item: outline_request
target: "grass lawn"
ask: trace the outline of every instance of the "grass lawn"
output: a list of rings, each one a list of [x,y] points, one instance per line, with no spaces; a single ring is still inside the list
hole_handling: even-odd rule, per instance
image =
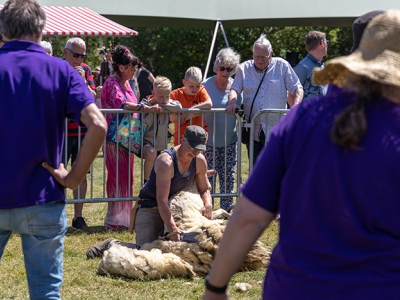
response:
[[[103,225],[104,218],[107,210],[107,203],[84,203],[84,215],[90,228],[85,231],[76,230],[69,228],[65,240],[64,263],[64,280],[61,292],[63,299],[172,299],[201,299],[204,289],[204,282],[202,278],[193,280],[182,278],[172,278],[151,281],[137,280],[115,277],[100,276],[95,273],[101,259],[86,260],[86,253],[87,248],[93,244],[111,237],[127,242],[134,242],[136,238],[125,230],[113,231],[106,230]],[[0,293],[0,299],[29,299],[20,238],[17,234],[13,234],[7,245],[3,256],[0,262],[0,280],[1,284]],[[232,299],[260,299],[265,270],[259,271],[239,272],[233,278],[228,289]],[[93,170],[93,181],[88,180],[88,197],[92,192],[94,198],[103,197],[102,178],[104,171],[102,154],[95,159]],[[274,221],[260,238],[270,251],[276,244],[279,227],[278,223]],[[236,292],[234,286],[235,282],[245,282],[251,284],[253,288],[243,293]],[[248,178],[248,164],[246,150],[242,150],[242,178]],[[138,190],[140,179],[140,161],[135,161],[135,194]],[[73,205],[69,204],[67,208],[68,223],[70,227],[73,215]],[[72,193],[68,190],[67,197],[72,199]]]

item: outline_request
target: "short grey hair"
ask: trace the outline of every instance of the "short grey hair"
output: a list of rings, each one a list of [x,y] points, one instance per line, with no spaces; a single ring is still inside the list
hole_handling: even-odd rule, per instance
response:
[[[70,38],[66,43],[65,48],[66,48],[70,49],[73,44],[79,45],[80,46],[84,46],[86,49],[86,45],[84,40],[78,37],[73,37],[75,38]]]
[[[259,38],[253,45],[253,52],[255,47],[256,46],[267,47],[269,53],[271,53],[272,49],[272,47],[270,41],[267,39],[265,34],[261,34]]]
[[[230,72],[230,75],[234,75],[236,73],[238,66],[240,62],[240,54],[239,54],[231,48],[224,48],[219,51],[217,55],[214,63],[213,70],[216,74],[218,70],[219,70],[221,66],[229,66],[233,68],[232,72]]]
[[[46,41],[41,41],[40,44],[45,50],[48,55],[52,56],[53,52],[51,43]]]
[[[18,39],[24,36],[41,34],[46,22],[46,15],[44,11],[35,0],[8,0],[0,12],[0,33],[7,39]]]

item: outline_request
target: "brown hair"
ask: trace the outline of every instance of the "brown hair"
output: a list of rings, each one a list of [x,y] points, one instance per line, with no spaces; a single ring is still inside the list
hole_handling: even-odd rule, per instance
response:
[[[356,91],[358,94],[357,100],[336,116],[330,133],[332,142],[337,145],[355,150],[360,149],[359,144],[364,136],[367,128],[367,124],[365,116],[365,109],[367,105],[375,101],[379,101],[382,95],[394,94],[396,88],[395,87],[382,84],[364,77],[348,73],[349,77],[346,86],[351,89]]]
[[[309,31],[306,36],[305,43],[305,45],[307,52],[311,51],[317,48],[317,47],[320,43],[322,41],[326,38],[326,34],[324,32],[316,31]]]
[[[111,54],[113,63],[112,64],[114,72],[116,72],[120,76],[119,65],[128,66],[131,62],[133,67],[138,65],[139,63],[139,59],[130,52],[128,48],[122,45],[117,45],[114,50],[112,50]]]

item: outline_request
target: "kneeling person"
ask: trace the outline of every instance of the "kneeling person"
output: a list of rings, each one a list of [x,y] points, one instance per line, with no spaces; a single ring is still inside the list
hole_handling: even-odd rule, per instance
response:
[[[182,140],[182,144],[166,150],[157,157],[148,182],[140,189],[138,205],[139,206],[134,223],[136,234],[136,243],[139,247],[145,243],[152,242],[164,234],[164,224],[170,235],[171,241],[180,241],[180,233],[183,231],[177,227],[174,221],[169,205],[168,201],[170,197],[189,185],[195,180],[201,197],[204,203],[204,216],[211,220],[212,210],[212,201],[210,192],[208,187],[207,170],[207,164],[205,158],[201,152],[206,149],[207,134],[205,130],[198,126],[193,125],[187,127]]]

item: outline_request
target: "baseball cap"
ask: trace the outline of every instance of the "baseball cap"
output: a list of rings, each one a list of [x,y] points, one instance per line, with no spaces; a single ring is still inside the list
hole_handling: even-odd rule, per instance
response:
[[[384,12],[383,10],[375,10],[367,13],[355,19],[352,26],[353,38],[353,45],[350,51],[350,52],[354,52],[359,46],[360,41],[364,31],[369,22],[376,16]]]
[[[184,133],[184,136],[188,142],[191,147],[195,149],[205,151],[206,149],[207,135],[206,131],[202,128],[198,126],[194,125],[189,125],[186,129]]]

